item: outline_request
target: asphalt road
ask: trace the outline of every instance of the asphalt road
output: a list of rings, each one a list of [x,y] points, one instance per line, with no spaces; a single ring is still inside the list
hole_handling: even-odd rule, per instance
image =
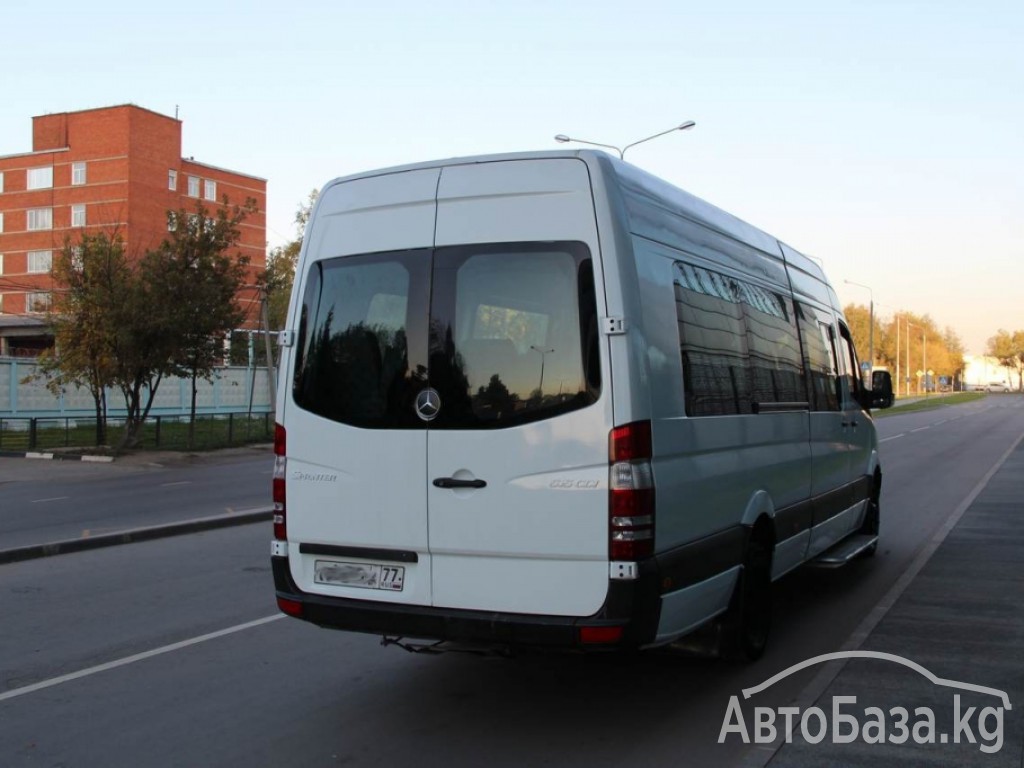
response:
[[[879,419],[884,471],[882,544],[878,556],[835,571],[802,569],[776,585],[776,626],[768,654],[754,665],[738,666],[698,657],[661,653],[631,657],[579,656],[498,658],[451,655],[426,658],[379,646],[377,638],[322,630],[276,614],[269,568],[269,526],[248,526],[0,566],[0,765],[134,766],[529,765],[737,766],[746,753],[742,744],[716,744],[729,697],[812,655],[838,650],[926,543],[1024,430],[1024,397],[994,395],[976,403]],[[786,704],[812,679],[809,670],[775,685],[762,705]]]
[[[92,463],[0,457],[0,550],[83,537],[184,520],[270,507],[272,456],[270,447],[258,446],[204,454],[187,454],[163,452],[134,454],[111,463]]]

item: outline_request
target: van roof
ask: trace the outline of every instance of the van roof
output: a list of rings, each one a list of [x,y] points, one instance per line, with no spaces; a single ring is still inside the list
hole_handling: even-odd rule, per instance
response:
[[[647,197],[664,200],[675,205],[691,219],[760,250],[783,258],[789,264],[828,286],[828,281],[820,264],[768,233],[663,179],[604,151],[588,149],[555,149],[524,152],[503,153],[447,158],[370,170],[333,179],[325,187],[349,181],[416,170],[465,165],[537,159],[580,159],[592,166],[602,167],[622,187],[630,187]]]

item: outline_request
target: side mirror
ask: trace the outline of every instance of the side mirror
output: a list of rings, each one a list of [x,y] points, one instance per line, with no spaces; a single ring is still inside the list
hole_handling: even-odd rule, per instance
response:
[[[888,408],[893,405],[894,399],[893,388],[891,374],[887,371],[872,371],[870,396],[872,407],[883,408]]]

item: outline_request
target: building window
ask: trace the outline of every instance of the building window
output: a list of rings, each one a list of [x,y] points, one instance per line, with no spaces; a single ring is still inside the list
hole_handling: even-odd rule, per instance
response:
[[[72,165],[72,179],[71,181],[72,185],[82,185],[86,184],[86,163],[84,162],[74,162]]]
[[[206,200],[215,201],[216,199],[216,182],[211,180],[204,180],[204,196]]]
[[[29,209],[27,212],[27,230],[32,231],[52,229],[52,208],[39,208],[37,209]]]
[[[199,184],[200,180],[198,177],[190,176],[188,178],[188,196],[193,197],[199,197]]]
[[[82,247],[80,246],[75,246],[71,248],[71,266],[75,271],[82,272],[84,267]]]
[[[173,169],[169,169],[168,174],[168,189],[172,191],[176,191],[177,187],[177,171]]]
[[[0,253],[0,275],[3,275],[4,271],[4,258],[2,253]]]
[[[4,193],[4,173],[0,171],[0,193]]]
[[[0,233],[4,232],[3,231],[4,218],[3,217],[3,212],[0,212]]]
[[[52,266],[52,250],[41,250],[37,251],[28,251],[28,273],[38,274],[41,273],[50,273]]]
[[[29,169],[27,175],[27,189],[31,190],[48,188],[52,188],[53,184],[53,170],[52,166],[41,167]]]
[[[26,312],[31,313],[44,313],[50,310],[51,302],[51,296],[49,292],[31,292],[26,294]]]
[[[86,208],[85,204],[77,204],[71,206],[71,227],[82,227],[86,226]]]

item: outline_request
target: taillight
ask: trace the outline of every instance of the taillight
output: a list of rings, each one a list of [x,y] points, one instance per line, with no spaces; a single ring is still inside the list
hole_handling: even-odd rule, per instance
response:
[[[610,626],[584,626],[579,629],[579,639],[582,644],[604,644],[617,643],[621,641],[624,635],[624,626],[612,625]]]
[[[610,559],[631,561],[654,554],[654,529],[655,495],[652,462],[651,422],[640,420],[611,430],[609,447],[610,529]]]
[[[278,608],[284,613],[290,616],[302,618],[303,613],[303,606],[302,602],[281,597],[277,597]]]
[[[275,457],[272,486],[273,506],[273,533],[275,540],[287,541],[286,514],[286,492],[285,488],[286,468],[286,430],[281,424],[275,424],[274,443],[274,451]]]

